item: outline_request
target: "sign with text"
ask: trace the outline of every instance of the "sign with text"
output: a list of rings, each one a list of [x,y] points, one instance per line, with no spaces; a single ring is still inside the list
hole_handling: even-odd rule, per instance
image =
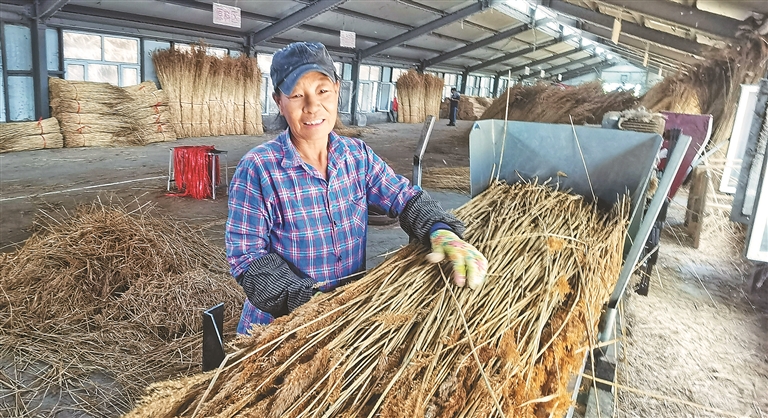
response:
[[[241,9],[237,7],[217,3],[213,3],[213,23],[220,25],[241,28]]]
[[[355,32],[340,30],[340,47],[355,48],[356,42],[356,34]]]

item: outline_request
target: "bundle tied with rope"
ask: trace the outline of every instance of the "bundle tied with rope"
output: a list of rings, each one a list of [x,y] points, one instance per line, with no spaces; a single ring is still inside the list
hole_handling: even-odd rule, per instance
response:
[[[499,183],[492,186],[455,212],[468,226],[464,237],[489,258],[487,283],[480,290],[460,289],[449,283],[450,272],[446,265],[425,263],[427,250],[418,244],[406,246],[358,281],[317,298],[268,326],[254,328],[252,337],[235,341],[230,353],[218,370],[184,379],[153,384],[144,400],[126,417],[325,417],[514,417],[563,416],[572,403],[567,381],[577,372],[596,335],[601,308],[619,277],[628,211],[627,201],[620,202],[610,213],[602,213],[579,197],[552,190],[548,186],[524,183],[509,185]]]
[[[436,119],[439,118],[440,106],[444,84],[443,80],[438,77],[428,74],[421,74],[413,70],[409,70],[398,78],[396,84],[398,104],[398,122],[407,123],[423,123],[428,115],[433,115]]]
[[[32,150],[63,147],[63,137],[61,133],[59,123],[57,119],[52,117],[45,119],[41,118],[37,121],[29,122],[22,122],[0,123],[0,153],[28,150]]]
[[[221,136],[226,135],[259,135],[263,133],[263,125],[261,115],[261,73],[255,59],[244,55],[234,58],[229,56],[219,57],[210,55],[208,46],[203,43],[193,44],[190,50],[183,50],[174,48],[154,51],[151,56],[161,85],[168,95],[170,112],[169,116],[177,137]]]
[[[176,141],[176,136],[170,121],[170,112],[168,104],[168,97],[165,91],[159,90],[154,81],[145,81],[138,85],[123,88],[132,96],[132,104],[123,111],[135,122],[135,129],[132,133],[140,137],[142,144],[159,142]],[[129,131],[124,135],[131,135]]]

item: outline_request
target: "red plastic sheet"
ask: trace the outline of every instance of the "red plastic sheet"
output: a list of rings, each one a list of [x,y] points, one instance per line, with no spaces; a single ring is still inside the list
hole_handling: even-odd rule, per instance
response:
[[[181,146],[173,148],[174,179],[176,186],[179,192],[174,195],[181,196],[190,196],[196,199],[204,199],[212,197],[212,180],[219,184],[219,168],[215,157],[210,153],[215,149],[214,146],[202,145],[204,146]],[[213,171],[215,178],[210,178]],[[218,166],[212,167],[213,163]]]

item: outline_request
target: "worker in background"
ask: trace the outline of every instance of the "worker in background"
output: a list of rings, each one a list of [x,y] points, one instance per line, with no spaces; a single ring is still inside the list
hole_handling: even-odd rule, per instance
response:
[[[410,238],[432,248],[431,261],[446,257],[453,262],[453,280],[456,285],[477,289],[483,284],[488,261],[471,245],[462,240],[463,224],[418,187],[411,186],[408,180],[398,175],[360,139],[339,136],[332,130],[336,119],[340,85],[332,60],[322,43],[292,43],[274,54],[270,74],[275,89],[272,96],[288,123],[288,128],[274,139],[252,149],[239,162],[229,189],[229,213],[225,228],[226,254],[232,273],[247,295],[238,327],[238,334],[247,334],[254,324],[269,324],[275,318],[289,313],[308,301],[317,292],[329,291],[345,283],[348,277],[365,270],[365,257],[368,205],[373,205],[393,217],[399,217],[400,225]]]
[[[460,98],[460,94],[457,91],[455,87],[450,89],[451,93],[449,98],[450,100],[449,122],[448,126],[456,126],[456,122]]]
[[[393,123],[397,123],[398,113],[398,103],[396,95],[392,100],[391,105],[390,112],[389,112]]]

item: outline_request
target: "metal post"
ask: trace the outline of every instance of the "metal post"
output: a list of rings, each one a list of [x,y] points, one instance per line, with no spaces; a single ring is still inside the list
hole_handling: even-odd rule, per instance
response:
[[[501,76],[499,72],[495,75],[493,87],[493,92],[492,96],[495,98],[498,97],[499,93],[500,80]]]
[[[31,20],[30,28],[31,32],[32,56],[32,70],[34,93],[35,115],[44,119],[50,117],[48,90],[47,48],[46,47],[46,25],[38,18]]]
[[[459,92],[463,95],[466,93],[467,84],[467,80],[469,75],[469,71],[467,68],[462,74],[462,80]]]
[[[435,123],[436,119],[433,115],[428,115],[424,123],[423,127],[413,160],[413,168],[412,185],[421,186],[422,172],[422,168],[421,163]]]
[[[357,111],[358,113],[358,97],[359,79],[361,63],[360,50],[358,50],[355,58],[352,63],[352,70],[351,77],[353,82],[351,96],[350,98],[351,102],[351,125],[357,126],[358,122]]]

